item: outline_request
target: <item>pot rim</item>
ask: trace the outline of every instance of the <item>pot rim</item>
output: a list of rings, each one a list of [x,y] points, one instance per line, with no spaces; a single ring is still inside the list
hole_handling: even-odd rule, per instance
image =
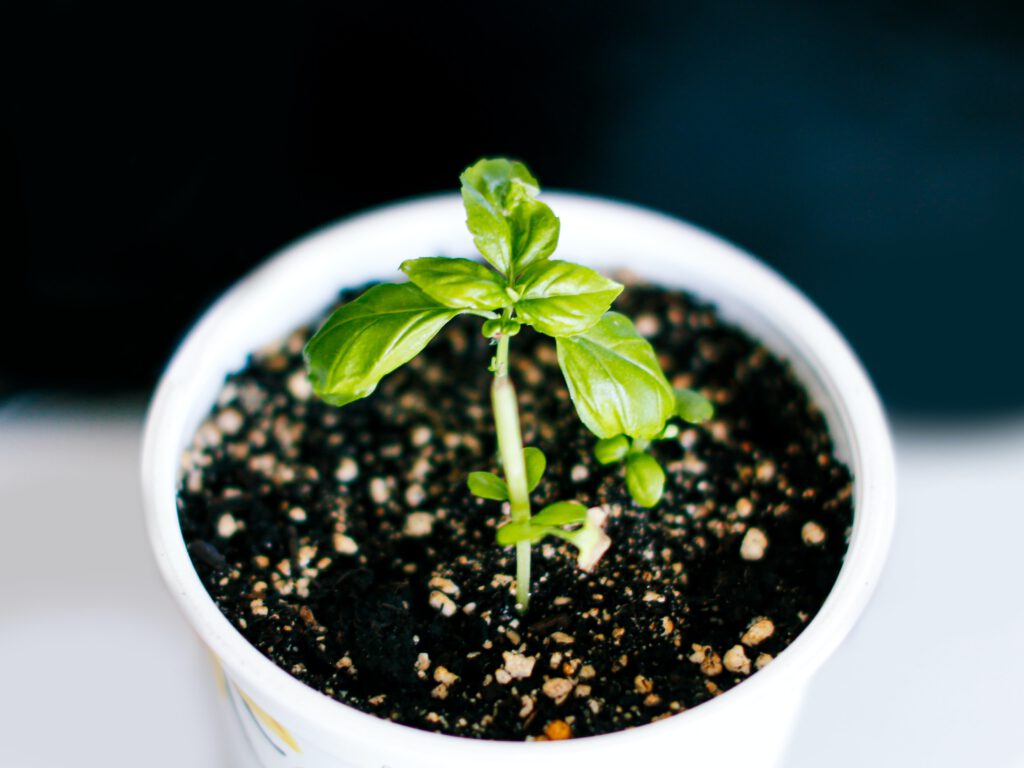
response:
[[[800,684],[828,657],[857,621],[881,574],[893,531],[895,508],[895,471],[891,438],[879,399],[861,364],[837,330],[812,303],[780,275],[734,245],[672,217],[631,204],[567,192],[554,192],[543,195],[564,220],[589,216],[630,225],[644,246],[669,240],[713,254],[715,263],[690,264],[756,287],[761,312],[795,345],[833,398],[846,431],[851,455],[846,458],[854,472],[854,527],[840,574],[819,613],[772,663],[729,691],[686,712],[632,729],[560,742],[520,742],[480,740],[429,732],[385,720],[332,699],[302,683],[265,657],[236,630],[208,595],[192,565],[178,524],[176,500],[181,435],[195,432],[188,418],[189,401],[195,397],[189,374],[196,365],[209,364],[208,342],[224,332],[233,315],[257,294],[300,267],[319,261],[343,239],[408,230],[411,244],[419,236],[410,221],[425,223],[451,216],[461,225],[461,201],[456,194],[445,193],[390,204],[331,223],[288,245],[234,285],[206,310],[184,339],[162,376],[146,416],[141,466],[146,522],[151,544],[165,582],[203,642],[254,697],[269,698],[323,734],[349,734],[366,741],[399,741],[412,752],[440,747],[465,760],[500,753],[525,756],[524,750],[563,750],[570,759],[585,751],[597,753],[616,742],[638,744],[656,732],[678,736],[719,715],[742,696],[770,695],[772,687]],[[743,328],[758,339],[760,329]],[[323,307],[309,306],[310,316]],[[327,287],[336,293],[341,284]]]

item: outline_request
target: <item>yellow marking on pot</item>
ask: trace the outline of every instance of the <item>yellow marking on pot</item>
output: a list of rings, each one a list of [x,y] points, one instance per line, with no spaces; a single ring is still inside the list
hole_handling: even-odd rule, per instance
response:
[[[228,693],[226,678],[222,667],[217,656],[214,653],[204,646],[209,658],[214,671],[214,675],[217,688],[222,697],[226,698]]]
[[[280,723],[261,708],[243,691],[236,685],[236,689],[245,702],[262,723],[272,731],[288,745],[294,752],[301,753],[301,749],[289,731],[283,727]]]

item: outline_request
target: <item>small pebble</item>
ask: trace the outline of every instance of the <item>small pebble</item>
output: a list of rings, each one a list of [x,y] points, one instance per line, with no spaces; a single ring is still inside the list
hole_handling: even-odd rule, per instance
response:
[[[520,700],[521,702],[521,707],[519,711],[519,717],[523,719],[527,718],[534,710],[535,706],[535,702],[532,697],[523,695]]]
[[[536,661],[536,657],[532,656],[528,656],[515,652],[507,652],[503,652],[504,664],[504,670],[514,679],[524,679],[528,677],[532,674]]]
[[[239,527],[237,522],[233,515],[229,513],[224,513],[219,518],[217,524],[217,531],[219,536],[226,539],[232,537],[238,531]]]
[[[332,538],[332,543],[336,551],[341,554],[348,555],[353,555],[357,553],[359,548],[357,542],[349,536],[339,533],[335,533]]]
[[[300,368],[287,379],[287,388],[294,398],[299,401],[306,401],[312,396],[313,392],[312,386],[308,378],[304,369]]]
[[[546,680],[541,689],[545,695],[559,703],[565,699],[573,689],[573,682],[564,678],[553,678]]]
[[[418,654],[415,664],[415,668],[419,676],[424,678],[426,677],[425,672],[430,668],[431,661],[428,653],[422,652]]]
[[[228,408],[220,413],[216,418],[216,423],[223,433],[229,435],[234,435],[240,430],[244,422],[242,414],[236,408]]]
[[[753,527],[748,529],[742,540],[740,550],[740,555],[744,560],[751,561],[757,561],[763,558],[768,545],[768,539],[765,533],[759,528]]]
[[[560,719],[549,722],[545,728],[544,734],[548,740],[563,740],[570,739],[572,735],[572,730],[570,725],[565,721]]]
[[[418,484],[412,484],[406,489],[405,496],[406,503],[411,507],[417,507],[428,497],[422,486]]]
[[[755,646],[772,636],[775,630],[773,622],[767,618],[762,617],[754,620],[741,638],[741,642],[745,645],[750,646]]]
[[[758,481],[763,483],[767,483],[774,479],[776,472],[775,464],[771,460],[766,460],[759,463],[756,468],[755,474]]]
[[[428,536],[432,533],[434,521],[433,515],[427,512],[419,511],[408,514],[406,518],[403,529],[404,534],[412,538],[420,538]]]
[[[750,674],[751,668],[751,664],[750,660],[746,655],[744,648],[740,645],[735,645],[726,652],[723,658],[724,665],[727,670],[734,673]]]
[[[448,670],[446,667],[440,665],[435,668],[433,675],[434,680],[447,686],[454,684],[459,678],[458,676]]]
[[[390,499],[390,493],[386,481],[380,477],[374,477],[370,480],[369,489],[370,495],[373,501],[377,504],[384,504]]]
[[[432,589],[439,590],[445,594],[456,597],[460,594],[460,589],[458,585],[449,578],[438,576],[433,576],[427,584]]]
[[[413,446],[421,447],[429,443],[432,437],[432,433],[431,428],[421,425],[414,428],[411,433],[411,442]]]
[[[801,536],[804,543],[809,546],[814,546],[821,545],[826,540],[826,533],[823,527],[813,520],[805,523],[801,530]]]
[[[654,314],[645,313],[637,316],[634,323],[636,331],[642,336],[649,338],[657,334],[660,329],[660,321]]]
[[[339,463],[338,467],[335,472],[336,479],[341,482],[349,482],[353,480],[358,476],[359,470],[357,463],[350,457],[343,457]]]
[[[429,599],[429,603],[432,607],[441,612],[443,616],[450,617],[455,614],[457,607],[455,603],[446,595],[442,591],[435,590],[430,593]]]

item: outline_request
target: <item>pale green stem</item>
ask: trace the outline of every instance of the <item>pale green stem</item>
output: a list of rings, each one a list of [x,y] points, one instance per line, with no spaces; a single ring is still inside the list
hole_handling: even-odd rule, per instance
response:
[[[492,399],[500,457],[509,491],[511,521],[517,523],[525,523],[529,521],[531,514],[527,477],[516,393],[509,374],[508,358],[509,336],[503,335],[499,338],[495,360]],[[529,540],[516,544],[517,575],[516,580],[516,599],[520,611],[525,613],[529,600],[531,572],[531,546]],[[505,317],[510,317],[510,312],[506,309]]]

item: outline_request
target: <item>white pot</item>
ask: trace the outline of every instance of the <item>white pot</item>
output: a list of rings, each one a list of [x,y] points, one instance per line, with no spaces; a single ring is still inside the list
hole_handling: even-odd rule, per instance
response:
[[[342,704],[304,685],[269,661],[235,630],[208,595],[190,562],[178,524],[176,504],[181,456],[212,405],[227,373],[241,369],[249,352],[315,318],[333,302],[342,286],[357,286],[371,279],[396,278],[398,263],[416,256],[472,256],[459,196],[435,196],[378,209],[326,227],[293,244],[237,284],[210,309],[188,335],[161,380],[148,414],[141,467],[148,529],[161,572],[193,627],[223,668],[228,683],[226,697],[241,731],[237,743],[255,751],[260,765],[314,768],[502,768],[625,765],[650,757],[681,766],[775,765],[781,757],[809,679],[853,627],[878,581],[891,537],[895,508],[894,465],[890,436],[877,396],[855,356],[829,321],[799,292],[770,269],[728,243],[677,220],[629,205],[565,193],[544,196],[562,220],[560,257],[606,270],[623,267],[648,280],[685,289],[716,304],[720,313],[789,361],[826,416],[839,455],[854,475],[854,523],[848,552],[836,583],[817,617],[773,663],[727,693],[677,716],[623,732],[562,742],[522,743],[472,740],[430,733],[385,721]],[[239,763],[254,764],[252,754]]]

